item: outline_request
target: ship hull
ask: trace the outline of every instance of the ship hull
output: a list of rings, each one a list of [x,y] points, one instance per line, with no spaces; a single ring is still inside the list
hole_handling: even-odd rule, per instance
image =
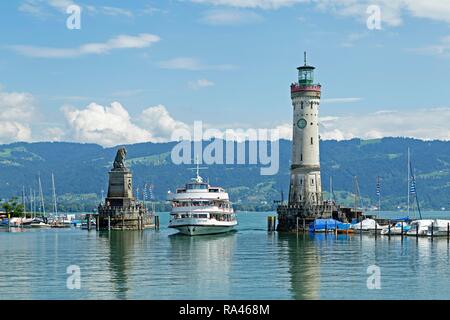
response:
[[[180,232],[179,233],[190,236],[215,234],[226,233],[232,231],[236,225],[182,225],[178,226],[169,226],[169,228],[173,228],[178,230]]]

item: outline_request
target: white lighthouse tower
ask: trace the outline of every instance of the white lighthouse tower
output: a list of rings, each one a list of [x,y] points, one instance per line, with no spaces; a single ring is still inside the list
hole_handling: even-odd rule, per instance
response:
[[[298,82],[291,84],[291,95],[293,107],[293,131],[292,160],[290,181],[289,204],[303,207],[307,211],[314,210],[315,207],[322,204],[322,193],[320,169],[319,142],[319,122],[318,117],[321,94],[321,85],[314,83],[314,67],[307,65],[306,51],[304,65],[298,68]]]

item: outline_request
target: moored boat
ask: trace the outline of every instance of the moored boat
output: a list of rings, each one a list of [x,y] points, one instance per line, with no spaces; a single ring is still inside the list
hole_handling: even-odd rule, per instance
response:
[[[171,218],[169,224],[169,228],[177,229],[180,233],[191,236],[198,235],[215,234],[228,232],[233,230],[237,224],[237,220],[227,192],[222,187],[213,187],[203,181],[199,174],[199,168],[197,164],[197,176],[191,182],[186,184],[183,188],[178,188],[175,193],[168,193],[168,200],[172,202]]]

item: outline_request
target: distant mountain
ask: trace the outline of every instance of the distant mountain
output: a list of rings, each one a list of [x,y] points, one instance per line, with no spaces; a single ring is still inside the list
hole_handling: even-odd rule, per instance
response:
[[[333,184],[336,196],[347,205],[353,205],[354,176],[357,176],[361,195],[365,204],[377,204],[376,189],[376,176],[382,176],[382,207],[391,209],[405,205],[407,190],[407,148],[410,147],[416,176],[418,197],[423,208],[431,209],[450,208],[450,142],[434,141],[425,141],[402,138],[386,138],[377,140],[321,141],[322,184],[325,191],[329,189],[329,177],[333,176]],[[43,143],[16,143],[0,146],[0,198],[5,199],[15,196],[21,196],[23,186],[27,194],[30,188],[37,190],[37,178],[40,173],[47,203],[50,211],[51,181],[51,172],[55,174],[57,193],[63,209],[70,210],[91,209],[100,199],[102,189],[107,192],[108,171],[112,164],[117,148],[106,148],[93,144],[63,143],[41,142]],[[291,141],[280,140],[280,170],[276,176],[260,176],[260,165],[243,164],[211,165],[202,174],[211,184],[224,186],[229,192],[233,202],[241,209],[258,209],[265,210],[273,208],[273,201],[281,198],[281,189],[286,197],[288,193]],[[193,172],[187,169],[194,165],[174,165],[171,160],[170,153],[176,142],[169,143],[145,143],[126,146],[128,153],[127,162],[134,175],[134,186],[141,189],[145,183],[154,185],[153,193],[156,200],[164,201],[168,190],[173,190],[193,177]],[[205,147],[210,142],[203,142]]]

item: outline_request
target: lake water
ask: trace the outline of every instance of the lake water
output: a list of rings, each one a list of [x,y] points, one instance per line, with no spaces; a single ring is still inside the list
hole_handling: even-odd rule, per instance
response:
[[[237,232],[224,235],[190,237],[179,235],[174,235],[175,231],[167,228],[168,214],[161,213],[161,231],[148,230],[143,232],[101,232],[72,229],[27,230],[23,232],[0,232],[0,299],[450,299],[450,245],[445,238],[408,238],[361,235],[306,235],[267,233],[266,228],[266,217],[274,213],[238,213],[239,225]],[[81,289],[67,289],[68,266],[79,266]],[[379,267],[381,289],[368,289],[367,280],[372,274],[367,272],[370,266]],[[423,216],[450,217],[450,213],[428,213]],[[386,214],[389,218],[402,216],[397,213]]]

